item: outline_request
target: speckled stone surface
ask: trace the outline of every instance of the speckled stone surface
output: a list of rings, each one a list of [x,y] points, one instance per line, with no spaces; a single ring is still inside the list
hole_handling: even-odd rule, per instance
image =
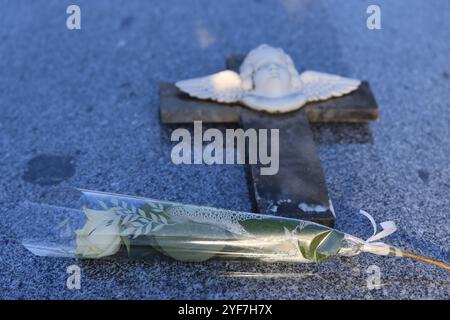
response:
[[[186,264],[163,259],[145,262],[79,261],[82,272],[81,290],[67,290],[66,285],[66,267],[77,261],[34,257],[16,242],[11,227],[12,211],[25,217],[34,213],[15,209],[23,200],[64,204],[67,188],[73,186],[241,210],[250,210],[245,172],[241,166],[175,166],[170,161],[170,132],[174,127],[159,124],[157,84],[214,72],[222,68],[224,57],[231,52],[245,52],[263,42],[282,47],[299,63],[309,68],[369,80],[380,108],[380,121],[367,125],[314,125],[314,132],[331,197],[337,214],[337,229],[365,237],[370,235],[370,224],[356,212],[363,207],[379,221],[394,219],[400,228],[388,241],[401,247],[449,262],[450,200],[450,115],[449,111],[450,67],[448,56],[450,49],[450,3],[443,1],[376,1],[382,8],[382,30],[371,31],[366,28],[366,9],[370,1],[297,0],[221,1],[139,1],[127,0],[77,1],[82,11],[82,31],[68,31],[65,26],[67,1],[0,1],[0,151],[0,298],[81,299],[133,298],[160,299],[189,298],[362,299],[450,299],[449,272],[407,260],[369,256],[329,261],[318,265],[252,264],[214,262],[199,264]],[[380,267],[382,288],[368,291],[366,270],[371,264]],[[55,167],[42,171],[42,177],[35,173],[50,160]]]

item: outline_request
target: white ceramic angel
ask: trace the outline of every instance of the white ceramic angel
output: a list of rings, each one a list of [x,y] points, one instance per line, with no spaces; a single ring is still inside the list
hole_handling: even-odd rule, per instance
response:
[[[304,106],[307,102],[324,100],[345,95],[357,89],[362,81],[309,70],[299,74],[290,56],[285,53],[281,48],[276,48],[263,44],[249,52],[240,68],[240,74],[230,70],[222,71],[208,76],[180,81],[175,84],[179,89],[193,97],[201,99],[209,99],[223,103],[240,103],[252,109],[272,113],[283,113],[296,110]]]

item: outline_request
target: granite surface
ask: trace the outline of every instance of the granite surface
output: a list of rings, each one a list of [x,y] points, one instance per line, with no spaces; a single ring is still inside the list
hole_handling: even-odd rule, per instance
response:
[[[222,67],[224,56],[234,52],[245,52],[263,42],[283,47],[301,67],[369,80],[380,108],[380,121],[366,125],[313,125],[314,133],[340,230],[364,237],[371,234],[369,221],[356,213],[362,208],[370,212],[377,221],[396,220],[400,230],[387,239],[390,243],[449,262],[450,202],[450,115],[449,111],[450,69],[448,54],[450,50],[450,3],[443,1],[377,1],[382,10],[382,31],[366,29],[366,8],[372,1],[347,0],[171,1],[101,0],[96,1],[78,0],[82,13],[82,31],[68,31],[65,26],[67,1],[47,0],[0,1],[0,218],[0,299],[67,299],[118,298],[173,299],[177,298],[210,299],[223,298],[330,299],[450,299],[449,273],[438,268],[407,260],[369,256],[329,261],[316,265],[227,263],[179,263],[168,260],[121,262],[78,261],[82,271],[81,290],[66,289],[66,268],[77,261],[34,257],[17,242],[11,225],[16,214],[25,219],[34,215],[23,206],[23,201],[64,204],[67,200],[67,189],[72,186],[241,210],[251,210],[243,166],[174,166],[170,160],[170,134],[174,126],[160,125],[158,105],[158,84],[219,71]],[[369,290],[366,285],[371,264],[380,268],[382,285],[380,290]]]

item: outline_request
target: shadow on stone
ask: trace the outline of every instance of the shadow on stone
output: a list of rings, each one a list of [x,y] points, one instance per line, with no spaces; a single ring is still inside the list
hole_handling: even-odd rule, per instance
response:
[[[56,185],[68,179],[74,175],[76,170],[75,167],[75,159],[71,156],[55,156],[42,154],[44,155],[39,155],[33,158],[27,163],[27,167],[23,176],[24,181],[40,185]]]

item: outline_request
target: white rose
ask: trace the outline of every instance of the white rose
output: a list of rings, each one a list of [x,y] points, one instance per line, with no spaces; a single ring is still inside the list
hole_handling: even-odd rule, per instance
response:
[[[116,214],[112,210],[104,211],[91,210],[86,208],[84,211],[87,217],[87,221],[83,229],[75,231],[77,235],[76,239],[77,245],[76,254],[86,258],[99,258],[115,254],[120,248],[121,242],[119,225],[111,225],[107,226],[107,222],[115,218]]]

